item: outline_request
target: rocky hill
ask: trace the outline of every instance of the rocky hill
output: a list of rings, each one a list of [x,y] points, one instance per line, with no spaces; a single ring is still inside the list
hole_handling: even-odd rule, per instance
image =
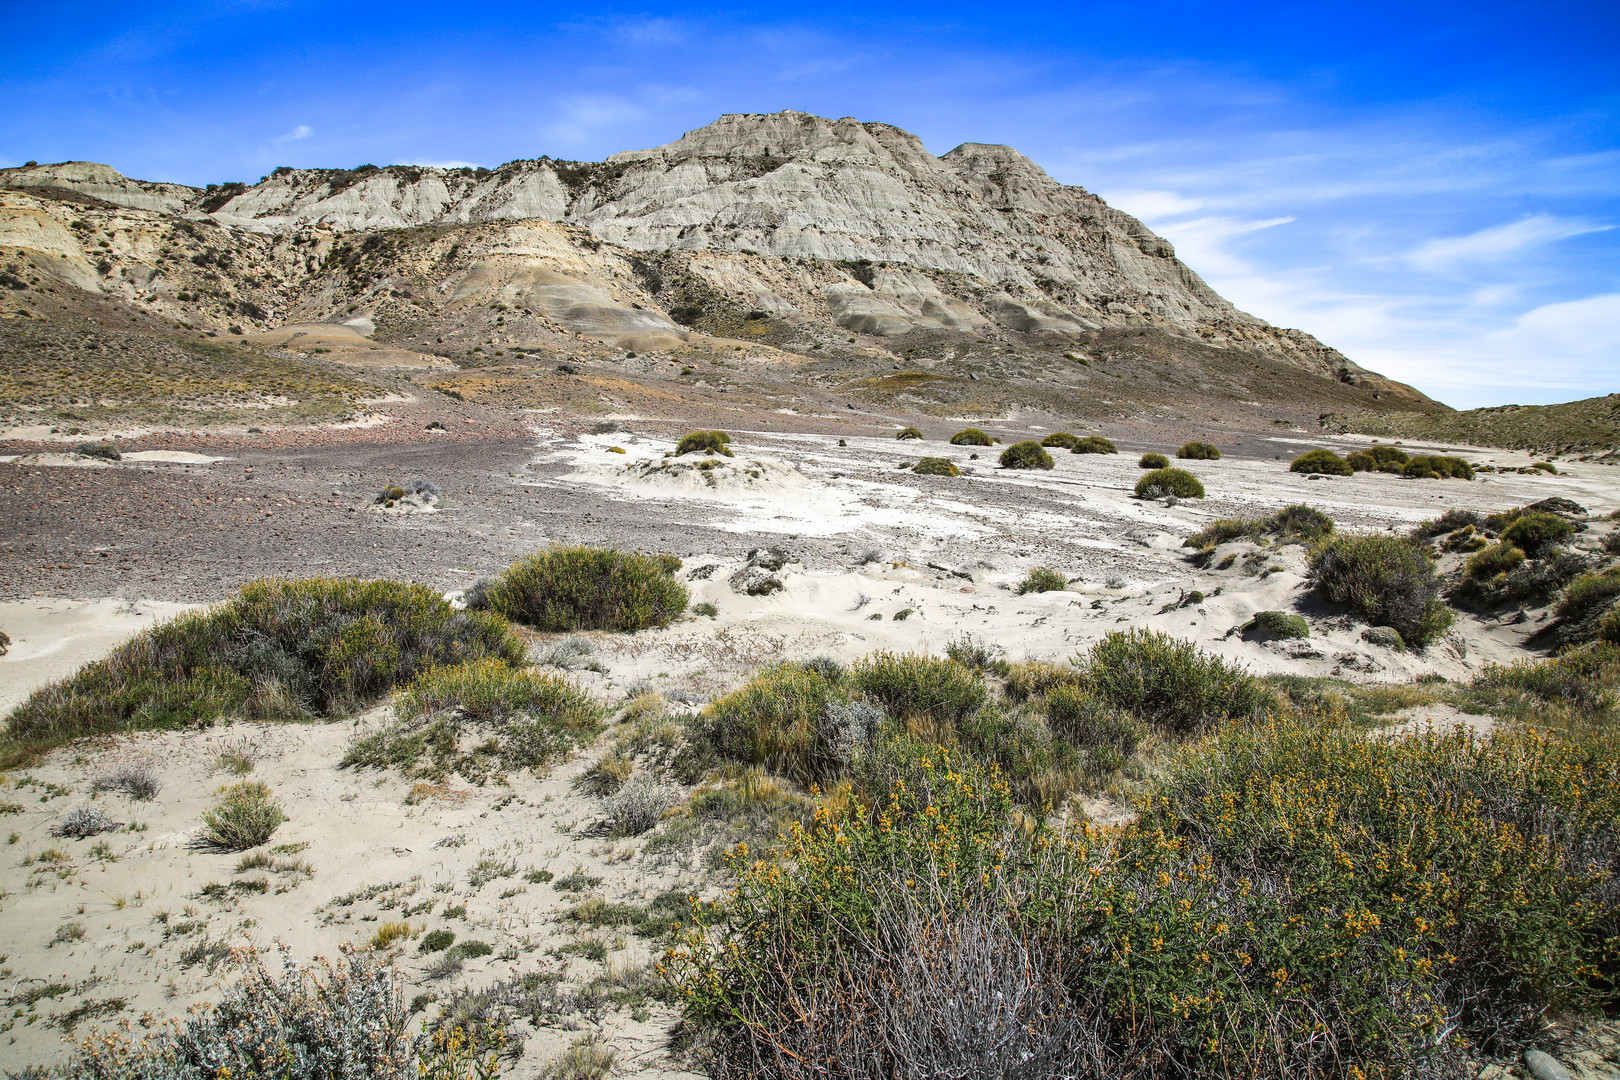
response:
[[[950,411],[972,404],[1086,413],[1119,401],[1196,403],[1201,397],[1329,411],[1444,410],[1411,388],[1363,369],[1303,331],[1279,329],[1234,308],[1177,258],[1170,243],[1082,188],[1059,184],[1012,148],[968,143],[936,158],[912,135],[889,125],[788,113],[726,116],[663,147],[614,155],[603,163],[519,160],[492,170],[369,165],[350,170],[279,169],[259,182],[195,188],[130,180],[106,165],[78,162],[0,170],[0,259],[19,311],[27,290],[52,294],[31,315],[61,307],[61,289],[199,334],[240,335],[272,348],[309,333],[366,338],[369,362],[404,366],[595,350],[675,353],[694,343],[737,340],[836,383],[904,366],[928,373],[903,389]],[[984,374],[1031,393],[955,393],[949,380],[976,381]]]

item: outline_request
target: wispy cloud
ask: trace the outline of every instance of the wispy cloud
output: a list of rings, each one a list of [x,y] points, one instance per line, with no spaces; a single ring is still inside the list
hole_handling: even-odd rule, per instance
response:
[[[1197,210],[1207,205],[1205,199],[1188,197],[1173,191],[1163,190],[1143,190],[1124,189],[1099,192],[1108,203],[1149,223],[1186,214]]]
[[[305,124],[299,124],[290,131],[271,140],[277,144],[284,144],[289,142],[305,140],[315,133],[310,126]]]
[[[1563,218],[1548,214],[1537,214],[1506,224],[1487,228],[1462,236],[1433,239],[1421,245],[1406,257],[1411,264],[1424,270],[1439,270],[1464,262],[1501,259],[1521,253],[1528,248],[1541,246],[1572,237],[1609,230],[1615,226],[1596,223],[1580,218]]]

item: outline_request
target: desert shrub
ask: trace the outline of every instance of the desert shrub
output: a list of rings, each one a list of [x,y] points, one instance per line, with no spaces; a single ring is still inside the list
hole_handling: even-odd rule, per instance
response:
[[[1172,496],[1179,498],[1205,498],[1204,487],[1197,477],[1179,468],[1166,467],[1153,470],[1142,475],[1135,486],[1135,493],[1138,498],[1154,499]]]
[[[673,790],[666,786],[638,778],[622,787],[604,803],[604,813],[612,837],[637,837],[657,826],[665,813],[678,799]]]
[[[1006,677],[1011,673],[1011,665],[1005,660],[1005,648],[969,634],[965,634],[946,645],[946,655],[951,659],[976,672],[990,672]]]
[[[114,830],[119,827],[119,823],[115,821],[99,807],[87,804],[73,808],[65,813],[52,828],[52,835],[59,837],[83,838]]]
[[[1258,611],[1244,627],[1245,632],[1253,632],[1265,637],[1280,639],[1296,639],[1309,637],[1309,625],[1302,616],[1275,610]]]
[[[1606,999],[1607,946],[1615,919],[1612,755],[1526,736],[1481,743],[1459,734],[1378,741],[1349,726],[1312,720],[1228,729],[1173,767],[1138,823],[1104,835],[1018,819],[1006,781],[946,751],[913,743],[885,744],[883,799],[837,806],[790,840],[779,858],[739,865],[739,886],[727,900],[700,912],[700,932],[669,957],[688,1023],[706,1039],[711,1076],[821,1077],[830,1059],[848,1076],[956,1076],[1229,1076],[1269,1080],[1306,1076],[1441,1076],[1463,1071],[1459,1041],[1437,1036],[1460,1024],[1466,1043],[1515,1045],[1545,1007],[1587,1007]]]
[[[274,798],[268,785],[256,782],[239,782],[220,789],[218,803],[203,812],[203,827],[201,838],[205,843],[224,850],[241,851],[256,847],[268,841],[286,818],[281,806]]]
[[[1118,449],[1115,443],[1105,437],[1097,436],[1087,436],[1077,439],[1070,447],[1071,453],[1080,454],[1118,454]]]
[[[1453,507],[1446,510],[1439,518],[1428,520],[1413,529],[1414,536],[1423,537],[1431,537],[1453,532],[1466,527],[1481,528],[1485,525],[1484,518],[1476,512]]]
[[[966,719],[985,706],[989,700],[989,693],[981,677],[957,661],[913,654],[879,651],[868,655],[850,669],[850,681],[889,716],[917,727],[922,731],[950,731],[960,727]]]
[[[1370,624],[1394,627],[1408,645],[1422,647],[1439,637],[1450,625],[1454,616],[1438,597],[1440,583],[1429,555],[1419,543],[1402,537],[1341,535],[1328,538],[1310,552],[1308,577],[1313,588],[1327,601],[1345,605]]]
[[[440,929],[424,934],[418,948],[418,952],[427,953],[442,951],[454,943],[456,936],[454,932],[447,929]]]
[[[115,462],[120,461],[122,456],[116,446],[109,442],[101,441],[99,442],[87,442],[79,444],[73,448],[73,453],[84,456]]]
[[[1021,702],[1031,698],[1045,696],[1056,686],[1079,686],[1080,676],[1073,665],[1031,660],[1010,665],[1006,677],[1006,691],[1008,699],[1014,702]]]
[[[919,459],[912,469],[913,473],[920,475],[931,475],[955,477],[960,475],[960,470],[949,459],[937,457],[925,457]]]
[[[715,701],[689,722],[694,763],[685,770],[689,776],[710,759],[757,765],[805,784],[836,776],[847,760],[837,747],[837,731],[827,721],[830,706],[848,704],[849,694],[843,687],[803,664],[787,662],[764,668],[748,684]]]
[[[1041,439],[1040,444],[1044,447],[1059,447],[1067,449],[1074,447],[1079,440],[1077,436],[1067,432],[1053,432]]]
[[[1472,581],[1485,582],[1514,569],[1526,560],[1525,553],[1511,543],[1500,541],[1475,553],[1464,564],[1464,576]]]
[[[1067,578],[1059,572],[1043,566],[1037,566],[1029,571],[1016,590],[1018,595],[1063,590],[1067,588],[1068,582]]]
[[[358,740],[341,759],[344,766],[400,769],[407,776],[441,781],[453,772],[479,783],[504,771],[539,770],[601,731],[601,708],[585,693],[562,677],[485,660],[435,668],[425,672],[395,699],[396,721],[383,729]]]
[[[1557,636],[1560,642],[1566,643],[1591,641],[1598,636],[1599,628],[1606,625],[1604,620],[1620,607],[1620,566],[1606,571],[1585,573],[1571,581],[1560,596],[1554,611],[1558,619]]]
[[[919,429],[913,426],[909,426],[897,432],[895,438],[898,440],[905,440],[922,439],[923,436]]]
[[[1459,457],[1435,455],[1412,457],[1402,468],[1402,475],[1409,478],[1444,479],[1450,478],[1466,480],[1472,480],[1474,476],[1473,470],[1469,463]]]
[[[1051,469],[1055,466],[1052,457],[1040,444],[1032,440],[1027,440],[1010,445],[1004,449],[999,459],[1001,467],[1012,469]]]
[[[1184,444],[1176,451],[1176,457],[1180,459],[1193,460],[1219,460],[1222,456],[1220,450],[1212,444],[1205,442],[1192,441]]]
[[[675,456],[701,452],[710,455],[718,454],[729,457],[733,455],[729,447],[730,437],[726,432],[715,430],[701,430],[689,433],[680,440],[675,451]]]
[[[621,552],[613,548],[555,547],[520,559],[488,585],[481,598],[481,605],[510,619],[550,633],[585,629],[630,631],[667,625],[685,610],[691,593],[671,576],[679,561],[670,566],[669,557]]]
[[[1399,473],[1410,457],[1403,451],[1396,447],[1384,445],[1374,445],[1366,449],[1351,453],[1346,459],[1354,472],[1375,471]]]
[[[1134,630],[1110,633],[1093,645],[1089,652],[1076,660],[1085,687],[1108,703],[1167,733],[1182,736],[1199,733],[1228,719],[1248,719],[1273,699],[1261,682],[1213,654],[1204,653],[1192,643],[1150,630]]]
[[[1574,525],[1563,518],[1546,512],[1531,511],[1516,518],[1500,532],[1500,541],[1515,545],[1531,558],[1537,557],[1553,546],[1565,540],[1575,532]]]
[[[993,440],[988,434],[979,429],[970,427],[961,430],[951,436],[949,442],[954,445],[990,446]]]
[[[1317,449],[1306,453],[1294,459],[1290,466],[1290,471],[1308,474],[1351,475],[1353,471],[1349,463],[1329,449]]]
[[[1163,453],[1149,452],[1143,454],[1139,460],[1139,467],[1145,469],[1161,469],[1169,466],[1169,459]]]
[[[1615,531],[1603,537],[1601,545],[1605,553],[1611,555],[1620,555],[1620,531]],[[3,650],[3,643],[0,643],[0,655],[4,655]]]
[[[145,762],[128,762],[118,765],[96,777],[92,784],[92,792],[117,791],[137,801],[149,801],[158,794],[162,786],[162,780],[154,766]]]
[[[1516,710],[1535,723],[1545,723],[1548,705],[1565,706],[1588,718],[1601,720],[1611,717],[1620,705],[1620,649],[1614,640],[1601,641],[1564,650],[1559,656],[1544,660],[1528,659],[1504,665],[1486,664],[1471,682],[1470,689],[1477,696],[1480,691],[1492,691],[1534,699],[1531,710]]]
[[[1095,756],[1099,750],[1112,751],[1113,760],[1105,762],[1115,767],[1134,752],[1148,734],[1145,728],[1134,716],[1110,703],[1105,697],[1074,684],[1058,684],[1047,693],[1044,700],[1045,720],[1054,733]]]
[[[193,1011],[136,1042],[118,1034],[88,1041],[67,1072],[75,1080],[212,1080],[224,1076],[247,1078],[269,1076],[264,1067],[273,1062],[276,1080],[417,1080],[418,1053],[407,1033],[408,1019],[396,977],[389,967],[364,954],[347,953],[336,963],[323,961],[316,967],[299,970],[288,960],[280,978],[273,974],[256,954],[250,957],[244,978],[228,989],[218,1004]]]
[[[1333,520],[1322,512],[1305,504],[1291,504],[1264,518],[1250,519],[1225,518],[1214,521],[1185,540],[1183,546],[1208,551],[1221,544],[1237,539],[1270,537],[1282,541],[1314,542],[1332,533],[1335,527]]]
[[[458,612],[427,586],[351,579],[315,579],[303,581],[255,580],[227,603],[155,626],[59,683],[38,690],[11,714],[0,761],[14,761],[82,736],[204,723],[237,709],[265,718],[301,718],[313,715],[342,715],[376,699],[430,666],[488,657],[515,664],[523,660],[523,646],[503,620],[488,613]]]

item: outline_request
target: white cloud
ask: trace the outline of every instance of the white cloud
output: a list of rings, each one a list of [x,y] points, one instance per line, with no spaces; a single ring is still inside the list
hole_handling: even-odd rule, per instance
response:
[[[1206,205],[1206,200],[1199,198],[1189,198],[1169,190],[1142,190],[1124,189],[1099,193],[1108,204],[1147,222],[1176,217],[1198,210]]]
[[[305,124],[299,124],[292,130],[272,140],[275,144],[279,144],[306,139],[313,134],[313,129]]]
[[[1228,250],[1228,242],[1235,238],[1293,222],[1295,218],[1287,216],[1258,220],[1246,220],[1224,216],[1209,216],[1185,221],[1155,225],[1156,230],[1173,242],[1181,259],[1201,274],[1245,276],[1253,272],[1248,263]]]
[[[1548,214],[1537,214],[1508,224],[1491,227],[1463,236],[1430,240],[1410,253],[1406,260],[1420,269],[1437,270],[1463,263],[1502,259],[1532,247],[1548,244],[1572,237],[1614,228],[1577,218],[1563,218]]]
[[[646,108],[624,98],[611,95],[591,95],[570,98],[560,102],[554,120],[542,129],[548,138],[566,146],[577,146],[595,141],[601,130],[631,124],[646,116]]]
[[[400,163],[403,164],[431,168],[449,169],[472,168],[480,167],[478,163],[458,160],[408,160]]]

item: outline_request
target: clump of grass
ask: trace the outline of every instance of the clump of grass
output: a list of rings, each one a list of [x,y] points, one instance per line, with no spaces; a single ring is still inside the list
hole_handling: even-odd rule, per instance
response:
[[[1413,529],[1413,535],[1422,538],[1432,537],[1454,532],[1467,527],[1478,529],[1484,527],[1485,519],[1476,512],[1450,507],[1439,518],[1428,520]]]
[[[1038,566],[1031,569],[1019,585],[1016,591],[1018,595],[1063,590],[1068,586],[1067,578],[1059,572],[1043,566]]]
[[[988,434],[979,429],[970,427],[961,430],[951,436],[949,442],[954,445],[991,446],[993,440]]]
[[[1092,435],[1076,439],[1069,448],[1071,453],[1078,454],[1118,454],[1118,448],[1112,441],[1104,437]]]
[[[1354,471],[1350,464],[1330,449],[1316,449],[1308,452],[1294,459],[1290,466],[1290,470],[1297,473],[1350,476]]]
[[[1409,478],[1474,480],[1474,471],[1468,462],[1458,457],[1437,455],[1412,457],[1402,468],[1402,476]]]
[[[569,1047],[546,1065],[544,1072],[545,1080],[601,1080],[611,1074],[618,1060],[616,1050],[602,1041],[600,1034],[588,1033],[577,1037]]]
[[[799,663],[785,662],[765,668],[743,687],[715,701],[689,723],[693,743],[688,756],[694,760],[685,769],[689,776],[715,759],[757,765],[805,784],[835,776],[845,763],[834,744],[831,731],[825,722],[830,706],[848,703],[849,694],[838,679],[828,679],[824,673]]]
[[[1279,639],[1297,639],[1309,637],[1309,626],[1306,620],[1300,615],[1274,610],[1258,611],[1244,627],[1245,632],[1253,633],[1264,638]]]
[[[692,606],[693,614],[714,618],[718,616],[719,612],[718,608],[713,603],[707,602],[702,602]]]
[[[1374,445],[1366,449],[1348,454],[1346,459],[1354,472],[1374,471],[1399,474],[1410,459],[1406,452],[1396,447],[1385,445]]]
[[[92,792],[118,791],[137,801],[150,801],[161,791],[162,781],[155,767],[145,762],[127,762],[115,766],[95,779],[92,784]]]
[[[1528,511],[1515,518],[1500,531],[1499,538],[1501,542],[1513,544],[1530,557],[1538,557],[1552,547],[1568,539],[1575,531],[1574,525],[1560,516],[1540,511]]]
[[[953,730],[989,703],[989,693],[980,676],[957,661],[913,654],[881,651],[870,654],[852,667],[850,681],[888,715],[920,730]]]
[[[1001,468],[1016,469],[1051,469],[1055,466],[1052,457],[1040,444],[1032,440],[1027,440],[1007,446],[999,457]]]
[[[1134,487],[1135,494],[1138,498],[1155,499],[1171,496],[1179,499],[1190,498],[1205,498],[1205,488],[1196,476],[1179,468],[1165,467],[1156,469],[1142,475]]]
[[[1176,458],[1187,460],[1220,460],[1221,452],[1217,447],[1207,442],[1191,441],[1182,445],[1176,452]]]
[[[1464,565],[1464,574],[1467,579],[1477,582],[1488,582],[1511,571],[1526,561],[1525,553],[1514,545],[1503,540],[1480,550],[1469,558]]]
[[[441,781],[453,772],[479,783],[502,771],[542,769],[601,730],[601,710],[594,701],[565,678],[528,669],[514,669],[495,661],[486,660],[427,670],[397,698],[395,723],[356,742],[342,759],[345,766],[401,769],[406,776]]]
[[[411,925],[405,921],[389,921],[381,924],[370,939],[368,946],[373,951],[384,951],[396,942],[409,938],[413,932]]]
[[[1039,441],[1043,447],[1059,447],[1067,449],[1074,447],[1080,438],[1068,432],[1059,431],[1048,434]]]
[[[925,457],[919,459],[911,471],[916,474],[955,477],[960,475],[960,469],[948,459],[939,457]]]
[[[76,445],[73,449],[73,453],[81,456],[88,457],[114,462],[121,461],[122,455],[115,445],[106,441],[98,442],[87,442]]]
[[[622,787],[604,803],[604,812],[610,835],[616,837],[639,837],[657,826],[663,816],[677,800],[675,793],[666,786],[638,778]]]
[[[80,839],[117,829],[120,823],[116,822],[98,806],[87,804],[73,808],[63,815],[52,828],[52,835],[59,837],[70,837]]]
[[[1422,545],[1404,537],[1334,535],[1314,548],[1309,557],[1309,581],[1322,597],[1332,603],[1343,604],[1371,624],[1394,627],[1408,646],[1424,647],[1439,637],[1451,624],[1454,616],[1438,597],[1440,582],[1429,554]]]
[[[1156,452],[1148,452],[1143,454],[1139,460],[1139,467],[1145,469],[1161,469],[1169,466],[1169,459],[1166,455]]]
[[[895,438],[898,440],[919,440],[923,438],[923,434],[914,426],[909,426],[896,433]]]
[[[1143,722],[1173,735],[1184,736],[1199,733],[1228,719],[1247,719],[1273,700],[1264,685],[1244,671],[1188,642],[1155,631],[1136,629],[1108,634],[1075,662],[1084,687],[1114,707],[1129,712]]]
[[[440,952],[448,948],[454,943],[456,936],[453,931],[446,929],[439,929],[424,934],[418,947],[418,951],[422,953]]]
[[[1576,578],[1565,588],[1554,609],[1558,622],[1557,628],[1559,639],[1564,642],[1585,642],[1605,634],[1603,640],[1614,641],[1614,612],[1620,611],[1620,566],[1601,572],[1586,573]]]
[[[702,452],[711,456],[717,454],[729,457],[734,456],[728,444],[732,441],[726,432],[717,430],[702,430],[689,433],[679,441],[675,453],[677,457],[690,453]]]
[[[1198,549],[1205,560],[1221,544],[1241,538],[1272,538],[1280,542],[1315,542],[1332,533],[1335,527],[1333,520],[1322,512],[1305,504],[1292,504],[1264,518],[1248,519],[1229,518],[1216,520],[1185,540],[1183,546]]]
[[[671,555],[653,556],[583,546],[552,548],[520,559],[486,586],[477,605],[543,631],[557,632],[587,629],[632,631],[649,627],[664,627],[686,609],[691,593],[671,576],[681,563]]]
[[[218,803],[203,812],[203,827],[201,838],[205,843],[224,850],[243,851],[266,843],[287,818],[268,786],[257,782],[239,782],[220,789]]]
[[[302,718],[314,715],[343,715],[379,697],[431,665],[487,657],[519,664],[524,647],[504,621],[492,614],[459,612],[426,586],[350,579],[318,579],[303,581],[255,581],[227,603],[155,626],[67,679],[38,690],[11,713],[0,753],[0,768],[77,738],[134,730],[202,725],[233,711],[264,718]]]

